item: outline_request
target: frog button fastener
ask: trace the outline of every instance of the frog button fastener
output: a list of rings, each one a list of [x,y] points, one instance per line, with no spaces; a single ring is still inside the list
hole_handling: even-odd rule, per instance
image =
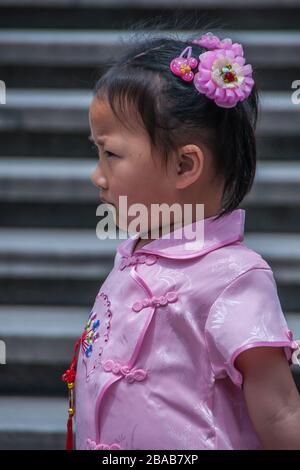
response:
[[[132,310],[136,312],[140,312],[143,308],[150,306],[154,307],[163,306],[167,305],[169,303],[173,303],[177,301],[178,300],[178,296],[177,292],[173,291],[169,291],[167,294],[159,297],[152,296],[154,297],[144,299],[140,301],[135,302],[132,306]]]
[[[131,265],[138,264],[145,264],[149,266],[153,265],[157,260],[157,256],[153,255],[133,255],[127,257],[123,256],[120,263],[119,268],[119,270],[123,270],[127,267]]]
[[[137,381],[141,382],[142,381],[147,377],[147,373],[145,370],[141,369],[130,369],[127,365],[123,366],[122,366],[118,363],[112,360],[108,360],[104,363],[103,368],[105,372],[111,372],[116,375],[122,374],[127,382],[130,383]]]
[[[121,450],[121,447],[116,443],[109,445],[102,443],[98,444],[94,441],[90,439],[87,439],[86,442],[86,449],[89,450]]]

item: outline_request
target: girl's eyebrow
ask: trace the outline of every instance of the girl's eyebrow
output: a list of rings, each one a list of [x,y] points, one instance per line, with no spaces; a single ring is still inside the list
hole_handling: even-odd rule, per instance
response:
[[[102,146],[105,142],[105,140],[100,138],[98,138],[97,140],[98,144],[99,142]],[[94,143],[96,143],[91,134],[88,136],[88,140],[89,140]]]

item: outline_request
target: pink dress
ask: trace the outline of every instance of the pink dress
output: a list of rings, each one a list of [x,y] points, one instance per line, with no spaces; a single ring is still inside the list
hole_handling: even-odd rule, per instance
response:
[[[243,378],[233,361],[245,349],[262,346],[283,347],[288,363],[292,363],[292,353],[300,347],[294,341],[283,314],[271,268],[260,255],[243,244],[245,211],[237,209],[216,221],[210,218],[191,224],[192,231],[204,224],[204,244],[189,239],[184,232],[182,240],[164,236],[149,243],[132,255],[137,235],[130,237],[118,245],[113,268],[99,290],[87,323],[78,358],[75,389],[76,449],[172,449],[262,449],[248,414],[242,387]]]

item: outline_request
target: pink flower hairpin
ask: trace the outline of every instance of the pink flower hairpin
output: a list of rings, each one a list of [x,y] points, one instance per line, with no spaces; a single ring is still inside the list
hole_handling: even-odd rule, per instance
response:
[[[232,108],[240,101],[244,100],[249,96],[254,85],[254,81],[252,77],[252,66],[249,64],[245,64],[244,52],[242,46],[237,43],[233,43],[229,37],[221,41],[219,38],[211,33],[207,33],[199,38],[192,41],[192,43],[201,45],[209,50],[199,55],[199,60],[198,71],[194,74],[190,69],[185,79],[185,69],[180,69],[181,65],[185,65],[184,60],[189,60],[190,65],[192,62],[191,51],[190,49],[188,59],[182,59],[183,55],[189,47],[185,49],[179,57],[172,60],[170,67],[173,73],[188,81],[193,81],[195,87],[198,91],[214,101],[218,106],[226,108]],[[194,60],[198,63],[197,59]]]
[[[210,50],[215,49],[220,47],[221,42],[219,38],[211,33],[212,32],[208,32],[200,37],[201,38],[197,38],[192,41],[193,44],[197,44]]]
[[[252,76],[252,68],[250,64],[245,65],[245,58],[241,56],[236,56],[232,49],[216,49],[199,55],[200,61],[198,71],[195,75],[194,80],[194,85],[198,91],[214,101],[218,106],[228,108],[234,107],[238,102],[246,99],[250,94],[254,84]]]
[[[242,45],[238,43],[232,43],[232,41],[229,37],[222,40],[211,32],[209,32],[192,41],[193,44],[197,44],[209,50],[220,49],[232,49],[236,56],[244,56],[244,53]]]
[[[170,68],[174,75],[181,77],[184,81],[191,82],[194,78],[194,74],[192,71],[192,69],[196,68],[198,64],[198,60],[190,56],[192,52],[192,47],[188,45],[182,52],[179,57],[173,59],[170,64]],[[186,52],[188,57],[185,58],[183,57]]]

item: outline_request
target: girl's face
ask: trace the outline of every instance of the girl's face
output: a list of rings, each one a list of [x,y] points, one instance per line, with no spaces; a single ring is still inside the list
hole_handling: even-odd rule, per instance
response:
[[[129,215],[119,203],[119,196],[127,196],[127,208],[136,203],[145,205],[147,209],[147,221],[145,226],[140,226],[139,231],[144,232],[146,227],[150,227],[151,204],[159,204],[166,203],[170,205],[176,200],[176,187],[172,173],[166,174],[158,155],[151,156],[150,140],[147,133],[143,127],[133,120],[132,125],[134,129],[130,130],[119,121],[106,101],[94,97],[90,107],[89,117],[91,132],[91,137],[94,141],[99,151],[99,159],[96,167],[91,177],[93,184],[100,189],[100,198],[114,206],[116,211],[116,224],[122,230],[127,231],[130,220],[135,219],[139,216],[139,212]]]

